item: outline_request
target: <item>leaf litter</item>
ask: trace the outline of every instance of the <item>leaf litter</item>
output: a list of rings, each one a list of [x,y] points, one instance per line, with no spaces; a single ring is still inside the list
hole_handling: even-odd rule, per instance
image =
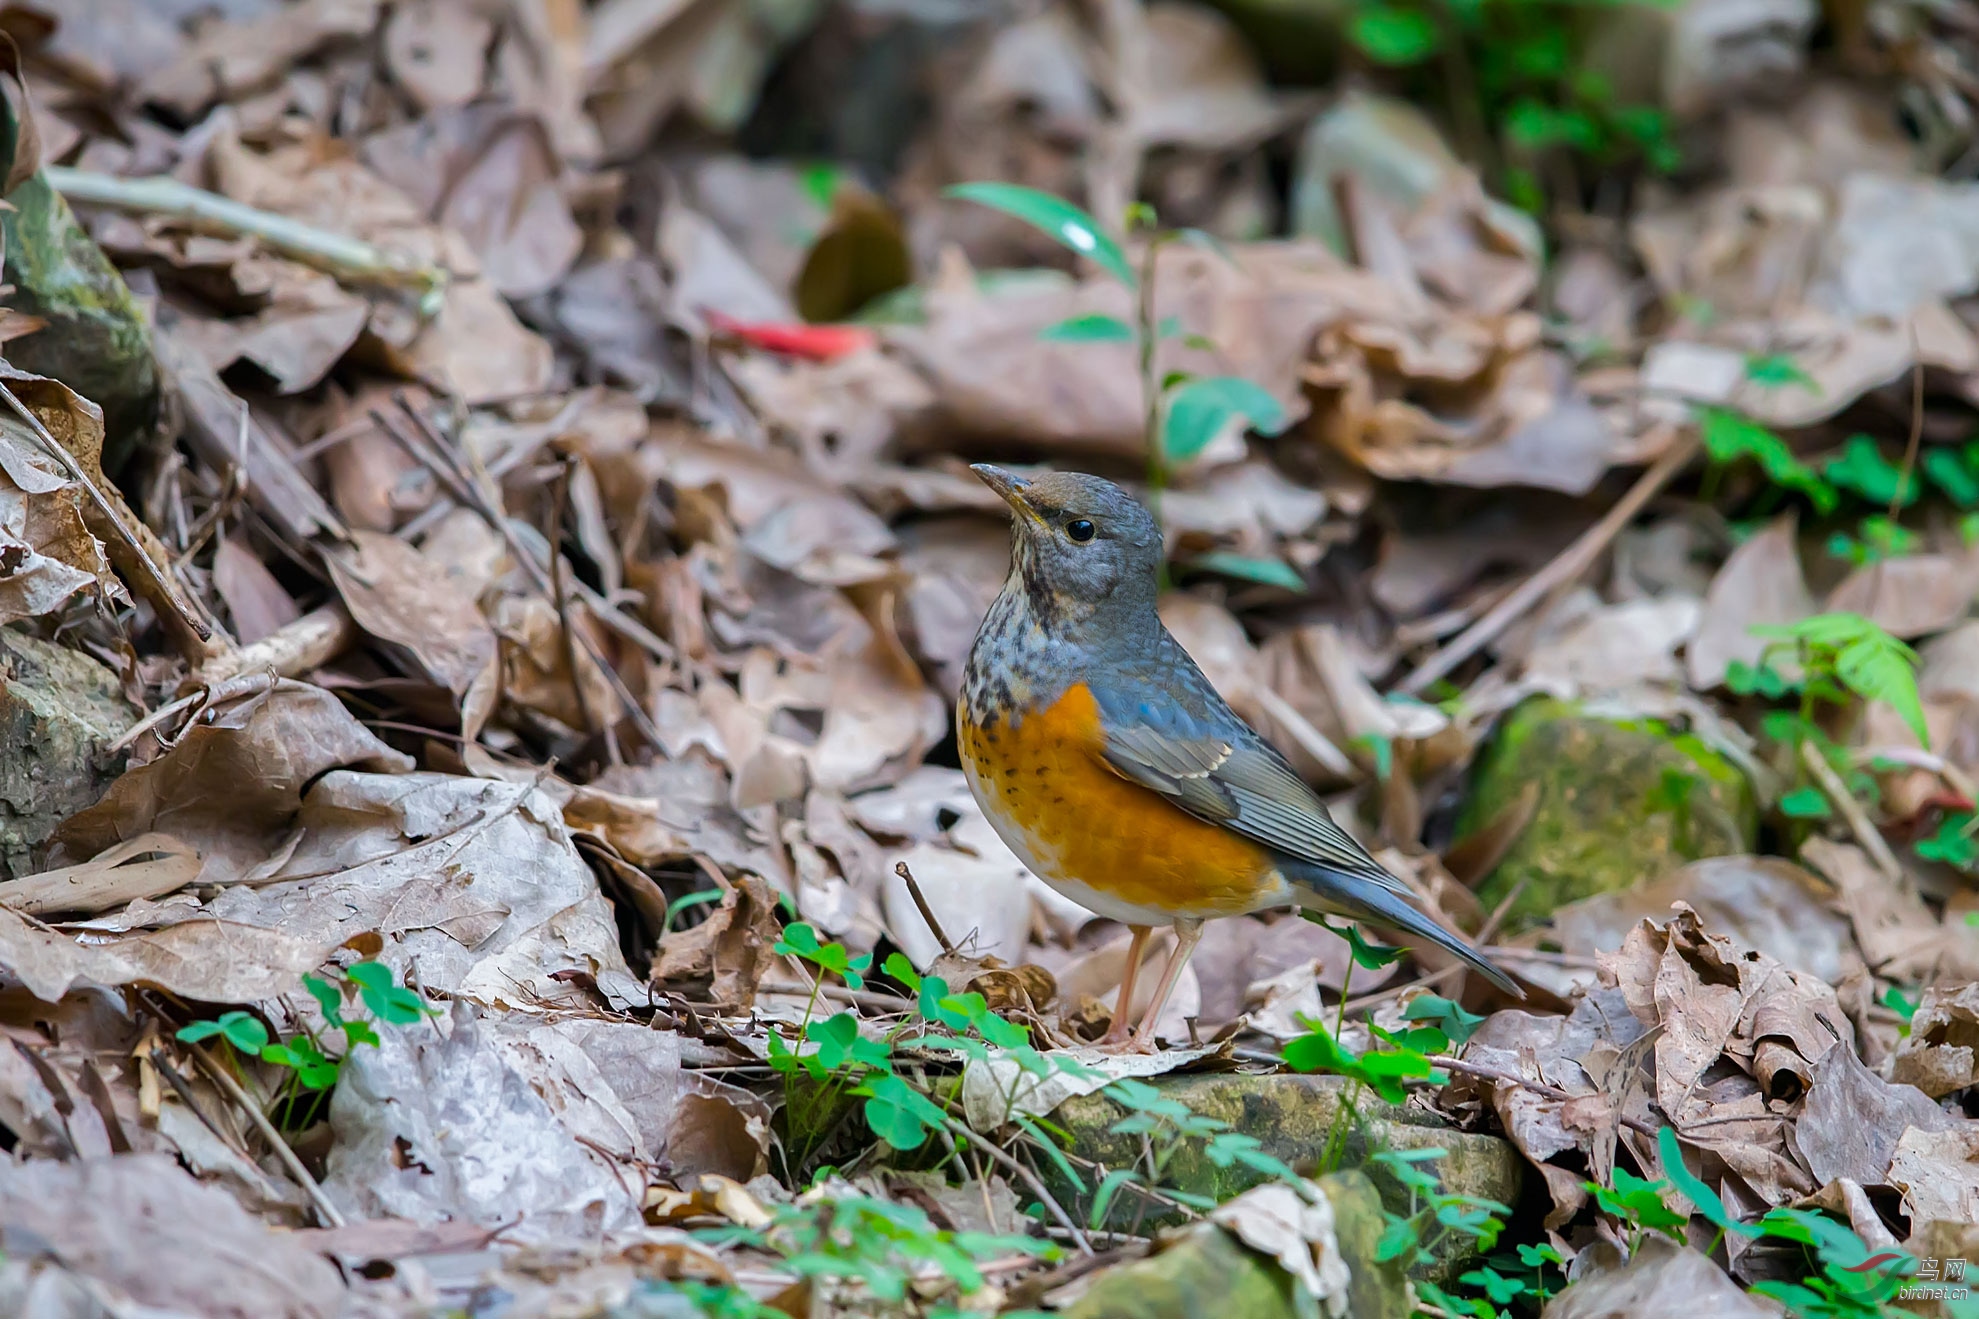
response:
[[[1781,83],[1767,99],[1691,46],[1653,113],[1715,143],[1671,180],[1629,163],[1574,193],[1576,158],[1534,125],[1510,160],[1405,99],[1408,21],[1328,37],[1374,61],[1336,84],[1236,15],[1186,4],[949,13],[944,5],[706,3],[236,0],[211,13],[136,5],[20,6],[9,227],[50,213],[32,187],[67,193],[61,259],[122,271],[148,421],[85,391],[107,350],[49,301],[46,259],[9,232],[6,310],[0,429],[0,1105],[0,1310],[53,1314],[417,1315],[500,1295],[490,1314],[631,1314],[674,1302],[825,1315],[1069,1300],[1105,1269],[1192,1239],[1065,1210],[1066,1185],[1128,1186],[1277,1262],[1326,1313],[1346,1304],[1354,1233],[1304,1175],[1146,1083],[1314,1057],[1384,1095],[1399,1058],[1414,1119],[1506,1138],[1528,1168],[1516,1257],[1567,1269],[1545,1314],[1762,1313],[1803,1281],[1780,1241],[1946,1260],[1979,1209],[1979,810],[1974,640],[1979,200],[1955,166],[1973,139],[1970,27],[1918,10],[1904,116],[1863,80],[1807,71],[1809,24],[1752,20]],[[1162,616],[1216,685],[1440,918],[1476,934],[1530,989],[1516,1008],[1435,955],[1399,960],[1278,914],[1214,923],[1143,1057],[1094,1050],[1127,967],[1127,936],[1030,876],[971,800],[948,734],[962,660],[1008,562],[1001,508],[965,471],[978,459],[1092,469],[1157,491],[1174,580]],[[1569,888],[1525,925],[1491,889],[1557,820],[1542,784],[1487,821],[1465,817],[1487,747],[1535,693],[1726,756],[1751,788],[1743,851],[1628,863],[1623,886]],[[1092,1165],[1054,1124],[1092,1094],[1274,1180],[1215,1206],[1143,1172]],[[1702,770],[1663,768],[1641,808],[1683,822]],[[1547,1293],[1508,1290],[1501,1251],[1463,1284],[1526,1315]]]

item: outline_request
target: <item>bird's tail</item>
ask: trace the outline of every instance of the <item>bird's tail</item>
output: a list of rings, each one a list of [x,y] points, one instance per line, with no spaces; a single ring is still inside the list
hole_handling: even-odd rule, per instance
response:
[[[1398,893],[1359,877],[1314,868],[1293,876],[1299,907],[1382,925],[1428,941],[1462,960],[1502,990],[1522,1000],[1527,995],[1508,975],[1470,945],[1435,922]]]

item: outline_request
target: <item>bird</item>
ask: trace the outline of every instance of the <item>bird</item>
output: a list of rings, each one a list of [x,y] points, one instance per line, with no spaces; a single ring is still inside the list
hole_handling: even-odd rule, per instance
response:
[[[974,464],[971,470],[1009,505],[1014,531],[1009,574],[979,627],[963,671],[957,703],[957,752],[973,795],[993,829],[1029,869],[1059,894],[1131,930],[1127,969],[1103,1048],[1151,1052],[1156,1024],[1209,919],[1291,907],[1383,925],[1444,948],[1516,998],[1525,995],[1500,968],[1412,905],[1413,893],[1343,830],[1283,756],[1231,709],[1161,621],[1156,607],[1164,543],[1154,516],[1119,485],[1094,475],[1057,471],[1028,478],[989,464]],[[1137,971],[1151,933],[1171,925],[1177,940],[1139,1028],[1127,1033]]]

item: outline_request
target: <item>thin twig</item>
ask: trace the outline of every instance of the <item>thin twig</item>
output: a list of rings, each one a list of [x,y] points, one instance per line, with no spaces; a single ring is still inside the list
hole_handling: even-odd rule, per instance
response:
[[[556,591],[549,572],[537,558],[533,549],[517,536],[504,511],[490,500],[450,453],[442,438],[401,393],[395,398],[401,413],[413,422],[411,432],[397,426],[379,409],[369,413],[384,434],[415,460],[432,472],[463,505],[477,514],[502,537],[511,556],[540,595],[554,604]],[[616,694],[627,717],[653,748],[664,747],[657,726],[614,668],[589,637],[578,634],[577,641]],[[569,583],[599,621],[644,646],[658,657],[664,658],[665,644],[609,606],[578,578]]]
[[[916,1003],[896,996],[824,982],[816,985],[798,982],[766,981],[754,986],[758,994],[791,994],[807,996],[815,990],[824,997],[891,1014],[918,1010]]]
[[[1905,500],[1905,495],[1912,482],[1920,448],[1923,427],[1924,367],[1922,352],[1913,317],[1908,326],[1913,357],[1911,409],[1912,413],[1904,457],[1897,481],[1886,510],[1886,520],[1894,526]],[[1873,566],[1868,606],[1865,612],[1873,619],[1876,615],[1884,579],[1884,566],[1889,556],[1878,556]]]
[[[905,882],[911,897],[927,927],[937,940],[945,955],[952,955],[956,948],[944,931],[918,883],[905,861],[899,861],[894,868],[896,874]]]
[[[1880,760],[1906,765],[1935,774],[1969,804],[1979,805],[1979,783],[1958,766],[1933,752],[1917,747],[1886,746],[1857,748],[1850,753],[1851,761],[1858,765],[1868,765]]]
[[[211,687],[248,673],[270,671],[283,678],[297,679],[331,661],[356,642],[358,631],[354,621],[340,602],[330,603],[291,622],[259,640],[210,659],[188,682]]]
[[[0,382],[0,398],[29,428],[32,435],[73,481],[84,489],[93,505],[135,556],[146,565],[158,588],[157,594],[163,599],[153,601],[154,606],[161,606],[173,616],[174,620],[202,644],[213,640],[212,630],[200,619],[194,616],[173,586],[169,566],[156,562],[74,455],[53,436],[42,422],[4,382]]]
[[[562,542],[564,512],[569,496],[572,461],[566,454],[553,491],[546,537],[550,553],[550,572],[553,591],[553,603],[559,620],[565,661],[570,673],[573,693],[587,733],[596,733],[603,722],[592,708],[584,689],[583,677],[578,660],[578,646],[571,620],[564,558],[559,548]]]
[[[1265,714],[1282,727],[1287,736],[1331,774],[1350,779],[1357,776],[1356,767],[1350,758],[1305,717],[1298,709],[1269,686],[1259,684],[1252,693]]]
[[[1903,871],[1887,842],[1842,780],[1811,740],[1803,740],[1800,747],[1802,761],[1864,849],[1885,876],[1898,885],[1905,884]]]
[[[1442,1054],[1426,1055],[1426,1061],[1435,1067],[1492,1081],[1515,1085],[1550,1098],[1565,1101],[1580,1098],[1603,1097],[1594,1092],[1580,1096],[1546,1082],[1529,1079],[1514,1073]],[[1652,1138],[1658,1135],[1658,1127],[1617,1111],[1617,1118],[1626,1126]]]
[[[407,260],[367,242],[319,229],[288,217],[261,210],[168,177],[122,178],[49,164],[42,169],[50,186],[70,201],[133,212],[168,216],[209,232],[253,237],[281,254],[346,281],[409,288],[421,293],[421,313],[436,314],[449,277],[444,269]]]
[[[1599,969],[1599,963],[1594,956],[1523,947],[1515,945],[1480,945],[1483,949],[1495,958],[1521,959],[1576,968]]]
[[[305,1190],[325,1227],[338,1228],[345,1226],[345,1221],[287,1142],[269,1121],[258,1105],[247,1096],[238,1083],[199,1046],[188,1043],[187,1051],[206,1074],[227,1096],[245,1112],[249,1120],[270,1146],[276,1157]]]
[[[1697,439],[1688,435],[1674,442],[1602,518],[1459,636],[1426,659],[1395,688],[1405,694],[1415,695],[1444,677],[1483,648],[1554,589],[1582,575],[1643,507],[1686,466],[1697,450]]]
[[[1094,1253],[1091,1242],[1032,1170],[960,1122],[949,1122],[952,1131],[979,1149],[994,1162],[1023,1181],[1046,1209],[1071,1238],[1083,1254],[1090,1255]]]

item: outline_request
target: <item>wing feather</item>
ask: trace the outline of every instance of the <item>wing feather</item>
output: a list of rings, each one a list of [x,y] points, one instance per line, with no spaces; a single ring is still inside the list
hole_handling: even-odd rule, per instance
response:
[[[1273,749],[1254,736],[1192,736],[1143,721],[1106,727],[1103,758],[1116,772],[1170,798],[1190,813],[1274,849],[1336,873],[1364,879],[1404,896],[1408,888],[1388,873],[1330,818],[1323,804]]]

